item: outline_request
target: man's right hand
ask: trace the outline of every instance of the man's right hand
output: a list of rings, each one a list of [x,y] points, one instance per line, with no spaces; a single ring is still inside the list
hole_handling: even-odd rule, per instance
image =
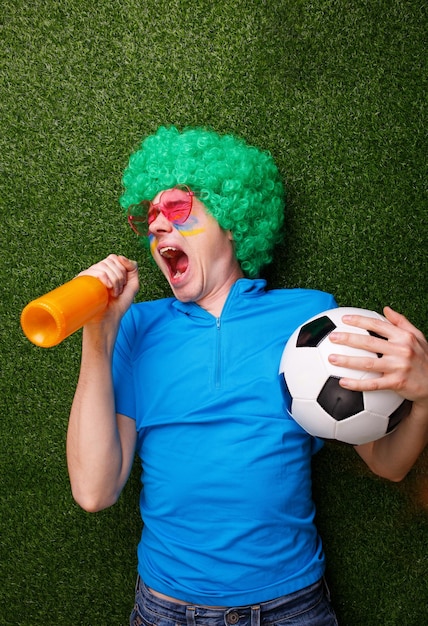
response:
[[[118,322],[131,305],[139,289],[138,266],[137,262],[120,255],[111,254],[106,258],[81,272],[78,276],[93,276],[97,278],[109,289],[110,297],[109,304],[106,310],[98,316],[91,320],[90,324],[96,323],[113,321],[114,320]]]

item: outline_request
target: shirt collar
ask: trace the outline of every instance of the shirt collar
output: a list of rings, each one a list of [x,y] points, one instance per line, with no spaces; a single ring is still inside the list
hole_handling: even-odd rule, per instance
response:
[[[258,278],[257,279],[239,278],[233,285],[229,293],[222,312],[221,317],[223,317],[231,303],[232,303],[239,299],[250,297],[256,297],[266,290],[266,280]],[[181,312],[195,317],[212,318],[213,316],[197,304],[194,302],[182,302],[174,298],[172,306]]]

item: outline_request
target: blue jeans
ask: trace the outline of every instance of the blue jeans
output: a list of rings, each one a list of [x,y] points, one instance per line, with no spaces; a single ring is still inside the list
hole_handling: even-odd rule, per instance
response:
[[[216,609],[193,605],[185,605],[161,599],[153,595],[139,577],[137,581],[135,606],[130,618],[130,626],[283,626],[339,626],[330,602],[329,591],[323,579],[312,585],[294,593],[257,605]]]

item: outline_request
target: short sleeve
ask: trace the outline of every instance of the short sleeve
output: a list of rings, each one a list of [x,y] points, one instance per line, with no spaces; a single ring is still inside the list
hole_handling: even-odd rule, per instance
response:
[[[130,311],[124,317],[121,324],[114,350],[112,366],[113,384],[114,391],[116,412],[124,415],[132,419],[136,419],[136,409],[133,360],[133,347],[135,344],[135,339],[136,331],[134,321]]]

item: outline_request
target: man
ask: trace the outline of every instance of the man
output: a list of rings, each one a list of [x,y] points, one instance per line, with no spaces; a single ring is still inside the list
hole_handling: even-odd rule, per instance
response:
[[[75,500],[88,511],[97,511],[115,503],[128,477],[136,450],[142,460],[142,487],[140,504],[144,527],[138,551],[138,583],[131,623],[202,624],[256,626],[261,622],[287,620],[287,624],[337,624],[323,579],[325,555],[315,527],[310,477],[311,457],[323,444],[305,433],[288,414],[289,402],[278,380],[278,366],[285,342],[296,327],[310,317],[335,305],[331,295],[309,290],[266,290],[265,281],[257,278],[261,267],[269,261],[282,224],[284,193],[273,158],[235,137],[201,129],[180,131],[174,128],[160,128],[132,155],[123,179],[125,191],[121,199],[132,228],[150,247],[151,254],[169,283],[175,297],[133,305],[138,288],[138,265],[122,256],[111,255],[82,273],[98,277],[112,292],[109,309],[84,327],[81,371],[70,417],[67,448],[70,479]],[[352,358],[331,354],[331,361],[341,366],[379,372],[379,378],[360,381],[345,378],[340,381],[345,388],[362,390],[390,388],[413,402],[410,414],[390,436],[355,449],[374,472],[392,480],[402,480],[428,442],[428,345],[421,332],[395,311],[385,308],[386,322],[358,316],[347,319],[351,332],[332,334],[332,343],[344,344],[382,354],[382,358]],[[373,331],[387,340],[352,333],[352,325]]]

